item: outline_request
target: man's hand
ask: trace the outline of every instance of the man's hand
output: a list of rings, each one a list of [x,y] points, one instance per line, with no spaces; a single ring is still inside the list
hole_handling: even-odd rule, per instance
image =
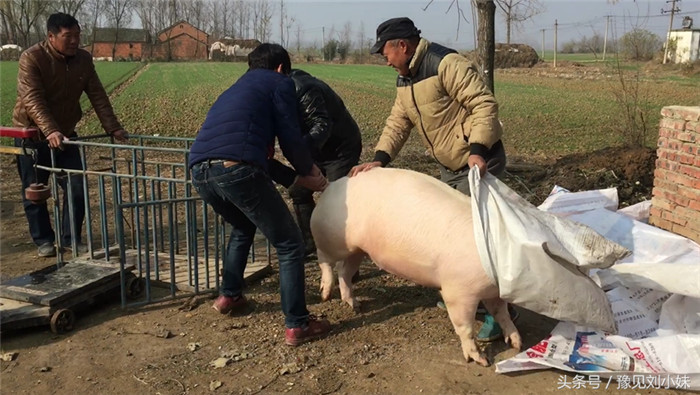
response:
[[[468,158],[468,164],[469,168],[471,168],[475,165],[479,167],[480,176],[482,177],[486,174],[487,168],[486,162],[484,158],[482,156],[478,155],[470,155]]]
[[[305,176],[300,176],[296,178],[295,184],[310,190],[315,191],[323,191],[328,185],[328,181],[317,166],[314,164],[309,175]]]
[[[54,148],[63,149],[63,141],[68,139],[59,131],[54,131],[48,135],[46,139],[47,139],[49,146],[49,147]]]
[[[377,167],[382,167],[382,166],[381,162],[377,161],[373,162],[369,162],[357,165],[353,167],[350,171],[348,175],[349,177],[353,177],[361,172],[367,171]]]
[[[118,142],[122,143],[127,142],[129,137],[128,133],[125,130],[122,129],[115,131],[112,134],[113,138]]]

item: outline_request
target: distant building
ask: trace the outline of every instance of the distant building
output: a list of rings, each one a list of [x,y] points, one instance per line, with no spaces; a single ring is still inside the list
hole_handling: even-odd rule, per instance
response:
[[[149,55],[149,59],[162,60],[206,60],[208,57],[208,48],[209,34],[183,20],[174,24],[158,33],[157,36],[158,41],[153,44]]]
[[[685,17],[683,21],[684,28],[669,31],[669,42],[675,42],[675,50],[669,50],[668,59],[676,63],[691,63],[700,60],[700,28],[693,28],[693,20],[689,17]],[[670,44],[668,49],[674,49]]]
[[[144,49],[149,46],[151,41],[149,32],[144,29],[134,29],[122,28],[118,29],[112,28],[95,28],[93,35],[89,39],[92,43],[82,47],[91,52],[94,58],[105,60],[141,60],[143,57]]]
[[[189,60],[206,60],[208,56],[208,45],[209,35],[205,32],[185,21],[180,21],[157,33],[155,40],[151,39],[150,33],[144,29],[132,29],[96,28],[93,43],[82,47],[91,52],[94,59],[113,60],[161,60],[165,61],[174,60],[184,61]]]
[[[226,37],[213,42],[210,47],[209,56],[209,60],[220,61],[247,61],[247,55],[261,44],[260,40],[252,39],[234,39]]]

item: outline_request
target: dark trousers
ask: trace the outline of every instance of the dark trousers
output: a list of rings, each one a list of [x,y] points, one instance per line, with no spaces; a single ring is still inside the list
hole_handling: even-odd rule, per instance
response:
[[[471,169],[467,166],[457,171],[453,171],[443,166],[440,166],[440,179],[453,188],[469,196],[471,196],[468,176]],[[498,140],[489,151],[484,159],[487,161],[488,172],[495,176],[501,175],[505,169],[506,165],[506,154],[501,140]]]
[[[267,173],[262,169],[252,165],[240,164],[225,168],[221,163],[200,162],[191,167],[193,186],[202,198],[206,202],[233,227],[224,258],[223,279],[220,294],[234,297],[241,295],[244,284],[243,276],[247,263],[249,253],[257,227],[276,249],[279,261],[281,301],[286,326],[290,328],[300,327],[307,323],[309,314],[305,303],[304,247],[302,236],[286,204]]]
[[[55,242],[56,238],[51,223],[46,202],[38,204],[33,203],[26,199],[24,191],[31,183],[41,183],[48,185],[50,172],[42,170],[34,170],[34,160],[31,156],[23,155],[17,155],[17,162],[18,171],[22,182],[22,200],[32,239],[36,245]],[[64,246],[70,245],[72,238],[71,223],[76,230],[76,242],[81,242],[80,236],[85,213],[85,206],[83,180],[82,175],[72,175],[70,182],[72,198],[69,200],[67,175],[63,174],[58,176],[58,184],[63,191],[61,228],[60,233],[62,242]],[[55,168],[61,168],[79,170],[84,170],[78,146],[73,145],[66,145],[63,150],[54,150]],[[51,167],[51,152],[47,144],[37,144],[37,163],[44,166]],[[70,221],[69,204],[73,209],[73,222]],[[15,146],[22,146],[22,139],[15,139]]]

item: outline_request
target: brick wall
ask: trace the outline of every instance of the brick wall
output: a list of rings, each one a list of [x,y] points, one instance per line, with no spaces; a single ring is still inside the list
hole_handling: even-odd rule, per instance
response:
[[[661,112],[662,118],[660,122],[656,169],[654,173],[654,182],[649,223],[683,236],[700,243],[700,107],[669,106],[663,108]]]
[[[143,49],[143,44],[139,42],[135,43],[125,43],[121,42],[116,44],[115,60],[125,59],[128,60],[141,60]],[[93,50],[93,46],[89,45],[83,48],[89,51],[92,49],[92,53],[93,57],[112,57],[112,51],[115,45],[112,43],[96,42]]]

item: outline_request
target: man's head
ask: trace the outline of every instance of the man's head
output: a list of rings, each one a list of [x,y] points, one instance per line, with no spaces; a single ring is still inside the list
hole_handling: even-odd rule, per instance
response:
[[[377,40],[371,49],[371,53],[377,53],[383,55],[388,65],[396,69],[400,75],[408,75],[409,71],[408,66],[418,44],[420,40],[420,30],[416,28],[412,20],[405,17],[388,19],[379,25],[376,32]]]
[[[47,21],[47,25],[48,39],[52,47],[65,56],[74,56],[77,52],[80,42],[80,34],[81,30],[78,22],[73,16],[62,13],[55,13],[50,15]]]
[[[250,69],[265,69],[274,70],[284,74],[289,74],[291,71],[291,61],[288,53],[280,44],[263,43],[253,50],[248,56],[248,64]]]

